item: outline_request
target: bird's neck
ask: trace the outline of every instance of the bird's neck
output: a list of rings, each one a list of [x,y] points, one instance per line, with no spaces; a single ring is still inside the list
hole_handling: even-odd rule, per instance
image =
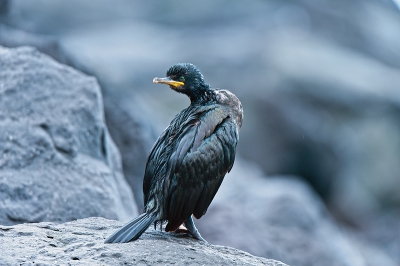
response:
[[[213,89],[207,84],[203,84],[205,85],[201,85],[201,87],[196,89],[197,90],[191,90],[191,92],[187,94],[189,96],[191,103],[191,105],[203,104],[207,102],[211,101],[214,99],[215,93]]]

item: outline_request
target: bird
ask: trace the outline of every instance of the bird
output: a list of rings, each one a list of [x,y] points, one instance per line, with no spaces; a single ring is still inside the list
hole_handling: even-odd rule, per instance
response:
[[[205,82],[203,76],[198,68],[190,63],[179,63],[169,67],[165,78],[154,78],[152,83],[168,85],[174,91],[187,95],[190,100],[190,105],[174,117],[170,124],[157,139],[148,157],[143,180],[144,209],[142,214],[125,225],[106,239],[104,243],[125,243],[138,239],[149,226],[153,224],[155,229],[158,224],[162,231],[162,225],[166,223],[165,232],[184,232],[198,240],[207,242],[201,235],[194,224],[193,216],[198,219],[204,215],[218,190],[226,174],[231,171],[235,160],[236,148],[239,138],[239,133],[243,120],[243,108],[241,102],[232,92],[222,89],[215,89]],[[182,230],[182,225],[187,228]]]

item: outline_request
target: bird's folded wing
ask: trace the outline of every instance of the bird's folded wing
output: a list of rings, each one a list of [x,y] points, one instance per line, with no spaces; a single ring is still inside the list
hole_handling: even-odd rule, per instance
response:
[[[167,208],[167,215],[169,223],[167,230],[173,230],[193,214],[196,218],[200,218],[206,211],[221,184],[226,173],[230,171],[233,165],[234,161],[236,145],[238,141],[238,131],[236,123],[229,116],[225,116],[217,111],[213,111],[204,116],[185,133],[170,160],[172,164],[168,187]]]
[[[160,160],[154,159],[159,157],[162,151],[161,147],[165,142],[168,135],[168,134],[167,130],[164,130],[164,131],[159,137],[154,145],[150,154],[147,160],[145,172],[143,180],[144,205],[145,203],[145,206],[148,200],[149,191],[151,186],[152,180],[154,177],[155,172],[160,163]]]
[[[176,163],[180,161],[176,157],[178,149],[181,153],[181,155],[185,155],[188,149],[192,145],[197,132],[205,132],[198,135],[197,138],[202,134],[214,129],[216,125],[220,123],[221,110],[212,106],[203,106],[195,108],[188,108],[181,112],[181,114],[175,117],[168,128],[160,135],[153,147],[151,152],[148,157],[143,181],[144,203],[147,204],[150,189],[152,185],[165,178],[166,184],[169,184],[169,180],[172,167],[176,168]],[[199,123],[202,118],[202,123]]]

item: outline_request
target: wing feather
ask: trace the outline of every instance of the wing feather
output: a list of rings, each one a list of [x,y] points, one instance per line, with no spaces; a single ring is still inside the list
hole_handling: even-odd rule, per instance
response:
[[[206,211],[222,182],[225,175],[232,168],[235,156],[235,151],[238,138],[238,132],[236,123],[228,116],[224,117],[222,112],[214,111],[208,113],[192,126],[185,136],[191,136],[187,138],[183,137],[180,142],[176,150],[179,151],[179,155],[174,157],[171,156],[171,160],[179,160],[174,162],[175,166],[170,174],[170,184],[167,197],[168,201],[167,214],[168,224],[166,230],[169,231],[174,230],[193,213],[196,218],[200,218]]]

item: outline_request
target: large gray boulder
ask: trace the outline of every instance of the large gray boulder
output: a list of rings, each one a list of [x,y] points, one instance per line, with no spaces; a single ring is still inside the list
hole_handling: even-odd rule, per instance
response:
[[[124,244],[104,244],[105,238],[122,225],[122,223],[101,218],[87,218],[63,224],[44,223],[32,224],[23,224],[10,227],[0,226],[0,248],[2,252],[0,259],[0,265],[251,265],[286,266],[281,262],[253,256],[245,252],[228,247],[208,245],[188,237],[181,238],[173,234],[150,230],[142,235],[137,241]]]
[[[299,179],[284,177],[265,178],[261,171],[257,171],[257,167],[238,160],[231,173],[227,176],[204,217],[196,222],[203,237],[213,244],[232,246],[258,256],[280,260],[290,265],[307,266],[333,265],[338,266],[359,266],[370,265],[353,243],[335,223],[321,201],[309,187]],[[385,256],[385,262],[391,260]],[[393,263],[388,265],[397,265]]]
[[[0,47],[0,206],[0,224],[7,225],[26,222],[55,221],[62,222],[92,216],[100,216],[112,219],[128,220],[137,214],[131,190],[125,181],[122,173],[120,156],[116,147],[110,137],[104,121],[102,98],[99,87],[95,79],[87,76],[69,67],[60,64],[32,48],[9,49]]]

